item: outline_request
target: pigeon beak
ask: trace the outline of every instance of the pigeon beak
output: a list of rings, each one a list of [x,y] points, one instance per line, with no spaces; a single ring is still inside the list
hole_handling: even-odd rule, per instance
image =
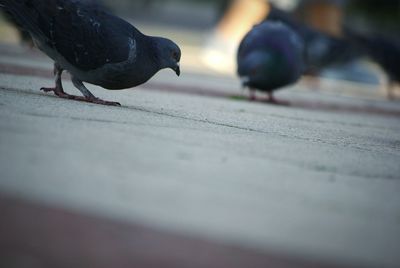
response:
[[[174,70],[177,76],[180,76],[181,73],[180,68],[180,64],[178,61],[174,69]]]

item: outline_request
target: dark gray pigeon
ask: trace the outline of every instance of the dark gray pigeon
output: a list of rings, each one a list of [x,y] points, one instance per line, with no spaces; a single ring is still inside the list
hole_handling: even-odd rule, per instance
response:
[[[303,47],[301,39],[293,30],[281,23],[267,21],[253,27],[249,33],[243,39],[239,47],[237,56],[238,72],[244,86],[250,88],[251,99],[255,99],[254,90],[264,91],[268,94],[270,102],[276,102],[273,96],[273,91],[279,88],[295,83],[300,77],[303,71],[303,64],[302,53]]]
[[[400,38],[395,35],[389,35],[374,33],[365,33],[357,31],[347,26],[344,26],[344,30],[346,37],[357,45],[361,50],[365,51],[365,53],[369,58],[380,66],[387,75],[389,80],[388,97],[393,98],[393,94],[392,90],[396,83],[400,83]]]
[[[170,68],[180,75],[179,63],[181,55],[179,47],[173,41],[160,37],[153,37],[145,35],[127,22],[93,5],[93,1],[81,0],[0,0],[0,4],[32,37],[36,46],[55,61],[54,70],[56,77],[56,88],[41,88],[46,92],[53,92],[58,96],[64,98],[108,105],[120,105],[119,103],[106,101],[97,98],[84,86],[83,82],[100,86],[107,89],[117,90],[137,86],[146,82],[161,69]],[[65,93],[62,87],[61,76],[64,69],[71,74],[73,85],[80,90],[84,96],[76,96]]]
[[[342,64],[345,64],[358,58],[361,56],[360,51],[350,42],[344,39],[335,37],[329,34],[322,32],[295,19],[292,14],[278,8],[273,5],[270,5],[270,11],[266,19],[269,21],[282,22],[293,30],[303,39],[304,45],[304,49],[303,53],[305,65],[304,74],[317,75],[325,69],[329,67],[338,66]]]

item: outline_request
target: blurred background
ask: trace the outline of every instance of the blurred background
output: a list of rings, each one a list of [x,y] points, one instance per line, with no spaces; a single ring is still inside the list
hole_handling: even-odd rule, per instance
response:
[[[233,77],[236,73],[236,52],[239,42],[252,26],[266,18],[270,10],[270,4],[287,12],[298,22],[307,25],[324,34],[343,39],[343,25],[350,25],[354,29],[367,35],[377,33],[389,36],[398,42],[398,34],[400,30],[400,1],[394,0],[383,0],[378,2],[370,0],[215,0],[138,0],[134,1],[122,0],[102,0],[104,5],[113,12],[126,18],[144,32],[148,34],[168,36],[179,43],[183,49],[183,70],[191,72]],[[372,85],[383,95],[394,97],[398,90],[388,91],[389,84],[386,72],[366,55],[355,50],[352,56],[350,51],[345,59],[331,51],[333,59],[329,64],[321,64],[316,71],[306,73],[306,75],[364,83]],[[15,43],[24,38],[24,34],[19,33],[7,23],[2,23],[0,29],[0,37],[2,42]],[[316,83],[314,79],[308,86],[320,88],[323,83]],[[338,58],[336,63],[334,57]]]
[[[119,108],[63,100],[39,91],[39,87],[53,83],[52,61],[33,47],[29,36],[20,30],[6,14],[0,13],[0,267],[229,267],[275,267],[279,268],[306,267],[399,267],[400,215],[400,145],[399,66],[400,0],[97,0],[99,4],[129,21],[145,34],[167,37],[178,43],[182,50],[182,75],[178,78],[169,70],[163,70],[146,83],[132,90],[109,91],[90,85],[97,96],[122,102]],[[265,20],[281,20],[297,31],[305,41],[304,56],[308,67],[299,83],[277,92],[278,97],[291,105],[271,105],[247,102],[248,92],[243,90],[236,72],[236,54],[240,41],[254,25]],[[66,75],[64,80],[68,92],[74,90]]]

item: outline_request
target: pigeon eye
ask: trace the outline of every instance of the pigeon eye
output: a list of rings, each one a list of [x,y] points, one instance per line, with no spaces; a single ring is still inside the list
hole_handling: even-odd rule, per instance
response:
[[[178,62],[178,53],[177,52],[173,52],[172,55],[173,59],[177,60]]]

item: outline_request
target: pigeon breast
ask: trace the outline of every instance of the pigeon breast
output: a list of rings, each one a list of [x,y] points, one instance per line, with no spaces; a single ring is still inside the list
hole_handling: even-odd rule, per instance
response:
[[[252,29],[244,38],[239,46],[237,58],[238,64],[238,76],[245,77],[249,81],[248,86],[256,88],[260,90],[271,91],[295,82],[299,79],[303,70],[302,49],[302,42],[298,35],[292,30],[281,23],[271,22],[263,22]]]

